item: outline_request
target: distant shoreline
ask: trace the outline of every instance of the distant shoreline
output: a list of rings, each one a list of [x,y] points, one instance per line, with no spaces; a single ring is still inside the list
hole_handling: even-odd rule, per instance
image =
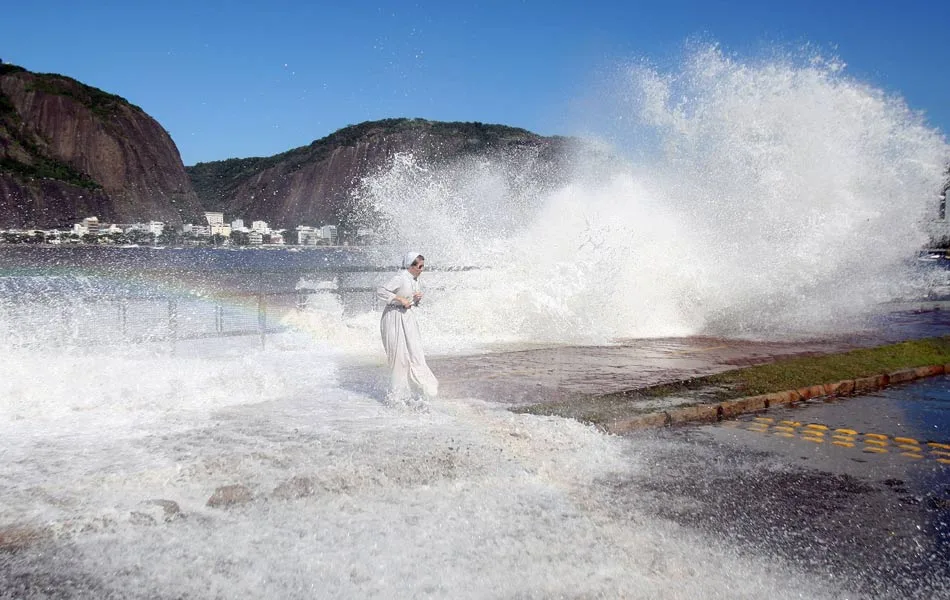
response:
[[[25,244],[10,244],[0,243],[0,249],[7,248],[61,249],[63,248],[81,249],[136,250],[189,250],[196,249],[225,251],[262,250],[309,251],[331,249],[342,250],[363,251],[377,246],[355,245],[321,245],[317,246],[285,245],[244,246],[208,246],[204,245],[184,246],[121,245],[105,244],[82,244],[78,243],[58,244],[41,243]]]

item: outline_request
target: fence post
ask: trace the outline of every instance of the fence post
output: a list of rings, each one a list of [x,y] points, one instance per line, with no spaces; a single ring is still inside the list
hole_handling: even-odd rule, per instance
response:
[[[171,344],[172,355],[176,351],[178,332],[178,313],[177,298],[168,298],[168,315],[169,337]]]
[[[124,298],[120,300],[119,306],[120,328],[121,335],[124,340],[127,336],[128,332],[128,300]]]
[[[265,350],[266,344],[266,311],[265,294],[259,290],[258,295],[258,326],[261,344],[261,348]]]

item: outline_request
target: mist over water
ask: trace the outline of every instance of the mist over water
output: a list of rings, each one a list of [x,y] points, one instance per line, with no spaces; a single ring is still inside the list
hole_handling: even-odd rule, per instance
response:
[[[696,49],[676,71],[664,72],[638,65],[621,72],[603,106],[601,141],[581,142],[556,186],[524,189],[511,184],[526,167],[503,159],[434,169],[402,156],[368,183],[369,199],[389,218],[394,254],[410,246],[426,254],[430,265],[490,265],[491,271],[462,280],[456,297],[445,293],[433,309],[433,326],[490,340],[601,341],[628,337],[706,334],[729,336],[807,335],[855,327],[878,303],[920,293],[921,280],[909,263],[928,240],[926,225],[935,215],[949,149],[943,138],[899,99],[848,77],[841,63],[812,56],[744,61],[728,57],[715,46]]]

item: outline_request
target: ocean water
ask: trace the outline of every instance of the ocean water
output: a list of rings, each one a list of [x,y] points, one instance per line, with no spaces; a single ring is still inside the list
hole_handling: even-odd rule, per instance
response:
[[[476,395],[440,398],[412,407],[386,406],[377,378],[385,363],[378,337],[379,313],[321,291],[274,307],[268,323],[281,326],[262,343],[255,335],[166,340],[167,298],[189,302],[189,317],[176,313],[179,330],[202,327],[221,307],[254,325],[258,307],[237,300],[236,291],[370,285],[384,273],[327,274],[336,265],[391,265],[409,248],[421,252],[434,270],[423,275],[427,291],[421,323],[429,355],[461,355],[532,344],[608,344],[622,338],[698,335],[771,339],[837,333],[863,327],[882,303],[926,294],[938,272],[914,269],[912,259],[927,240],[928,220],[949,151],[944,139],[900,100],[848,77],[839,64],[804,55],[743,61],[703,47],[670,72],[637,65],[619,73],[604,107],[613,124],[593,132],[564,171],[529,180],[504,157],[432,167],[403,155],[361,184],[365,207],[383,217],[387,245],[365,254],[194,252],[182,260],[171,249],[114,254],[84,249],[80,258],[16,257],[4,263],[0,378],[0,539],[23,548],[0,554],[0,597],[92,598],[514,597],[737,598],[848,597],[833,580],[767,554],[748,556],[724,541],[655,517],[649,506],[615,502],[618,485],[643,474],[641,441],[610,436],[571,420],[513,414]],[[138,311],[132,321],[155,333],[132,343],[90,333],[117,320],[110,301],[125,294],[158,309],[151,318]],[[250,501],[227,509],[207,505],[217,487],[243,485]],[[355,364],[368,374],[357,386],[339,374]]]

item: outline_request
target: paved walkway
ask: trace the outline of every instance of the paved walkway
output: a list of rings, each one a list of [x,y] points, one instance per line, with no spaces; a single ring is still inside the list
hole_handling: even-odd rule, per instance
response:
[[[612,346],[568,346],[455,357],[434,357],[428,361],[439,378],[442,393],[452,396],[476,396],[485,400],[516,406],[529,404],[561,402],[575,398],[604,395],[713,374],[745,366],[769,363],[783,357],[826,354],[905,340],[950,334],[950,311],[944,310],[894,312],[882,317],[876,329],[856,335],[792,342],[762,342],[704,337],[632,340]]]

